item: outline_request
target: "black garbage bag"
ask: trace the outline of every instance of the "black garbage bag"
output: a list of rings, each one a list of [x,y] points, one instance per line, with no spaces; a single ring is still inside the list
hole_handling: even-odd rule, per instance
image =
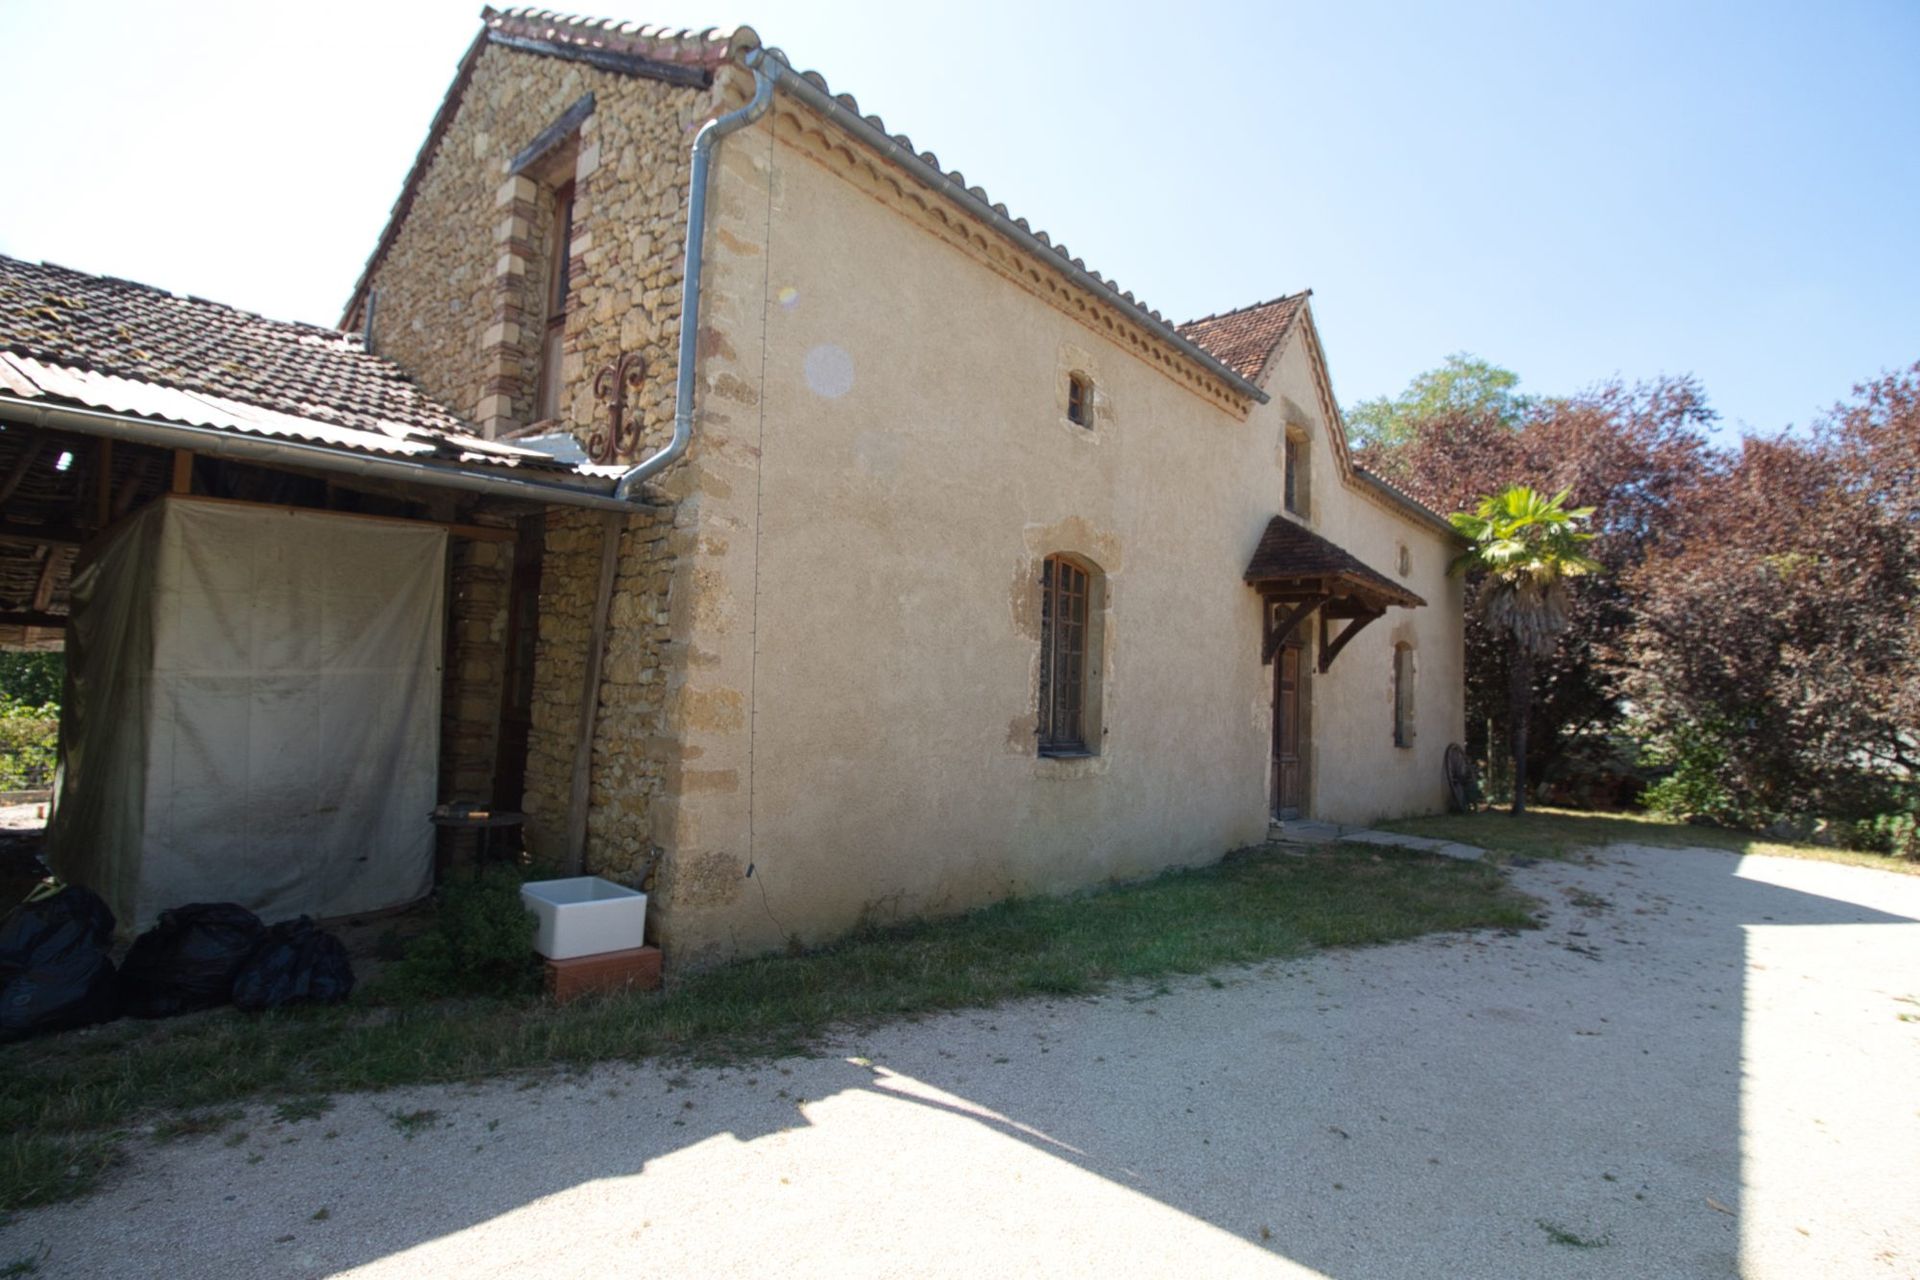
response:
[[[347,950],[338,938],[318,928],[307,916],[273,925],[244,963],[233,984],[233,1002],[242,1010],[259,1011],[305,1002],[328,1003],[344,1000],[353,990],[354,977]]]
[[[0,1040],[11,1040],[42,1032],[89,1025],[119,1016],[115,972],[109,954],[114,926],[114,915],[102,900],[86,890],[70,886],[47,898],[21,905],[0,922]]]
[[[36,953],[67,951],[69,936],[83,936],[101,951],[110,950],[116,918],[103,899],[82,887],[69,886],[45,898],[23,903],[0,921],[0,962],[28,964]]]
[[[253,913],[234,903],[190,904],[163,912],[155,925],[136,939],[120,967],[120,990],[124,1011],[137,1018],[163,1018],[224,1004],[231,1000],[235,975],[266,933],[263,925]]]

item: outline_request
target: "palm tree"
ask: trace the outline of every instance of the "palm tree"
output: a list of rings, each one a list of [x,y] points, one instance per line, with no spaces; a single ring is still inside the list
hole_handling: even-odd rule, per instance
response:
[[[1451,563],[1449,574],[1479,573],[1479,583],[1472,607],[1492,633],[1510,642],[1509,685],[1509,738],[1514,765],[1513,815],[1525,812],[1528,715],[1535,659],[1550,659],[1568,623],[1567,579],[1602,571],[1602,566],[1581,549],[1596,536],[1577,527],[1592,517],[1594,507],[1567,509],[1568,489],[1549,498],[1527,486],[1515,485],[1496,496],[1481,498],[1472,512],[1455,512],[1449,522],[1471,545]]]

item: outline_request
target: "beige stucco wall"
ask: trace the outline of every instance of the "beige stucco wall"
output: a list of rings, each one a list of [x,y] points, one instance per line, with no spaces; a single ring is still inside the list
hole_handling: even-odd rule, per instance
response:
[[[1446,745],[1464,736],[1464,643],[1461,584],[1445,572],[1455,552],[1449,536],[1394,509],[1365,485],[1342,481],[1305,334],[1297,332],[1284,347],[1266,383],[1273,400],[1250,414],[1249,431],[1277,455],[1289,425],[1305,431],[1309,440],[1311,487],[1304,524],[1427,600],[1426,608],[1393,610],[1361,631],[1337,656],[1328,673],[1317,672],[1318,620],[1308,621],[1308,697],[1311,728],[1305,752],[1311,818],[1359,824],[1445,809],[1447,798],[1442,762]],[[1400,642],[1413,645],[1416,673],[1413,745],[1404,748],[1394,745],[1393,649]],[[1401,547],[1409,551],[1409,573],[1399,573]],[[1330,634],[1337,636],[1344,623],[1334,622]]]
[[[1281,502],[1280,442],[1290,421],[1313,441],[1311,525],[1390,574],[1403,541],[1413,553],[1409,585],[1434,604],[1372,625],[1311,686],[1310,811],[1350,822],[1441,806],[1439,753],[1460,730],[1458,601],[1441,536],[1342,483],[1306,342],[1292,342],[1270,375],[1271,404],[1250,407],[1026,263],[937,199],[875,172],[836,134],[803,139],[797,109],[784,100],[774,116],[724,143],[713,194],[695,443],[625,530],[594,743],[588,858],[593,869],[631,879],[659,848],[653,923],[677,968],[836,934],[850,927],[1205,863],[1266,834],[1273,669],[1260,663],[1260,604],[1239,575]],[[706,95],[490,49],[376,281],[382,347],[453,404],[525,412],[531,359],[502,334],[541,282],[515,278],[501,245],[539,240],[525,191],[504,180],[504,160],[588,88],[599,104],[581,132],[566,410],[577,430],[594,423],[591,372],[625,350],[649,361],[639,410],[656,445],[670,417],[686,143],[698,118],[744,99],[748,78],[735,69]],[[548,523],[528,785],[529,836],[543,855],[560,852],[600,541],[598,517],[557,512]],[[1052,552],[1075,553],[1103,573],[1099,755],[1087,760],[1040,760],[1034,751],[1039,562]],[[1397,638],[1416,645],[1421,679],[1416,747],[1392,746],[1391,651]],[[1095,429],[1066,421],[1068,372],[1094,379]]]
[[[655,812],[667,863],[656,895],[662,937],[679,965],[834,934],[848,927],[1203,863],[1266,835],[1272,668],[1260,664],[1260,603],[1240,574],[1282,495],[1278,443],[1289,401],[1312,406],[1317,395],[1303,351],[1290,351],[1275,375],[1274,402],[1240,418],[931,232],[887,198],[788,145],[793,122],[783,113],[726,143],[717,180],[700,424],[692,456],[672,482],[694,543],[671,626],[688,660],[671,680],[669,720],[685,766]],[[1439,751],[1459,730],[1459,617],[1438,536],[1341,486],[1324,424],[1312,417],[1316,527],[1389,573],[1401,540],[1414,550],[1411,585],[1435,607],[1375,623],[1314,686],[1313,807],[1317,815],[1359,821],[1441,805]],[[1104,572],[1103,734],[1094,760],[1039,760],[1034,747],[1039,562],[1050,552],[1075,552]],[[1390,652],[1396,633],[1412,639],[1421,654],[1420,736],[1412,751],[1392,746]],[[1070,368],[1091,374],[1097,389],[1095,429],[1065,420],[1065,377]]]

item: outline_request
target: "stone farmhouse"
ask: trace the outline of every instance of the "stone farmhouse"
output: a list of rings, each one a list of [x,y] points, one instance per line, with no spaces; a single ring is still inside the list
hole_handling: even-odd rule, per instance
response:
[[[150,433],[192,420],[177,407],[31,376],[62,365],[62,332],[0,347],[39,363],[0,380],[0,473],[26,428],[113,440],[105,409],[150,431],[118,439],[94,532],[170,489],[179,503],[215,496],[437,523],[448,531],[435,797],[521,808],[535,854],[651,887],[651,928],[675,968],[833,936],[855,927],[1205,863],[1265,838],[1276,817],[1362,822],[1444,808],[1443,750],[1463,735],[1461,590],[1445,573],[1456,546],[1444,521],[1352,463],[1306,292],[1174,325],[745,29],[689,35],[526,10],[486,11],[335,332],[249,319],[234,326],[277,348],[329,345],[326,374],[285,362],[280,410],[326,421],[347,383],[409,384],[412,455],[394,456],[378,405],[325,433],[244,412],[259,390],[180,374],[205,352],[130,377],[242,406],[189,440]],[[0,623],[48,626],[60,587]],[[127,454],[142,448],[157,468],[130,499]],[[126,352],[95,351],[89,368],[126,379]]]

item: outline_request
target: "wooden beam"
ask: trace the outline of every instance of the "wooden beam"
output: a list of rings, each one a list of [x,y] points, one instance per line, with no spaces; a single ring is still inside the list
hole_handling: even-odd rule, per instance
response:
[[[601,676],[621,534],[626,522],[625,515],[608,512],[603,518],[600,568],[581,695],[581,708],[569,803],[565,875],[583,874],[591,784],[591,756],[600,690]]]
[[[1288,637],[1313,609],[1324,603],[1325,597],[1310,597],[1299,602],[1283,621],[1270,627],[1263,643],[1262,665],[1270,664],[1278,650]],[[1273,612],[1270,608],[1267,615],[1270,621]]]
[[[92,536],[89,532],[72,526],[27,524],[4,520],[0,520],[0,542],[19,543],[40,546],[81,546]]]
[[[14,493],[44,448],[47,438],[43,435],[35,435],[25,446],[4,481],[0,481],[0,504],[5,503]]]
[[[558,146],[576,135],[580,126],[595,109],[595,96],[589,92],[566,109],[561,116],[539,134],[510,161],[507,172],[511,176],[517,176],[543,159]]]
[[[37,611],[15,611],[11,612],[0,612],[0,625],[9,626],[36,627],[57,630],[64,629],[68,621],[67,616]]]
[[[186,495],[191,493],[195,455],[190,450],[176,449],[173,453],[171,491],[175,494]]]
[[[47,547],[44,552],[41,570],[32,599],[32,611],[43,612],[49,608],[61,566],[70,562],[72,552],[66,547]]]
[[[1327,631],[1324,613],[1322,619],[1322,640],[1318,662],[1318,672],[1325,674],[1341,650],[1366,626],[1384,615],[1384,610],[1355,616],[1330,644],[1325,637]]]

